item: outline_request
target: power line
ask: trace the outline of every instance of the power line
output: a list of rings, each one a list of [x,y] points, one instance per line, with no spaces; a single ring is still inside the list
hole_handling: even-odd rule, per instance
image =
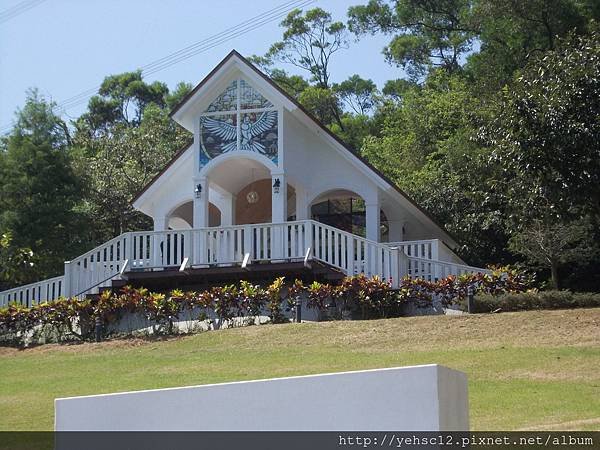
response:
[[[43,3],[43,2],[47,0],[25,0],[1,12],[0,13],[0,24],[5,22]]]
[[[279,6],[244,21],[221,32],[185,47],[159,59],[145,65],[140,68],[143,75],[151,75],[208,50],[228,41],[247,33],[285,16],[292,10],[298,8],[302,8],[316,1],[317,0],[292,0],[284,3]],[[100,85],[95,87],[88,89],[57,104],[57,110],[64,112],[68,109],[86,102],[93,95],[99,90]],[[0,133],[7,133],[14,125],[14,121],[13,123],[0,128]]]
[[[220,44],[256,29],[268,23],[278,19],[288,14],[292,9],[306,6],[316,0],[293,0],[285,3],[273,9],[245,21],[208,38],[193,44],[157,60],[145,65],[140,68],[144,75],[150,75],[156,73],[184,60],[215,47]],[[97,86],[61,102],[58,106],[63,108],[70,108],[80,104],[85,101],[101,87]]]

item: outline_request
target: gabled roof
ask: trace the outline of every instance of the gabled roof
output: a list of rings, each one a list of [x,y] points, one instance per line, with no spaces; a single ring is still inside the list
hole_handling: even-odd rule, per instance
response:
[[[136,202],[158,179],[181,157],[190,147],[193,143],[193,139],[188,142],[178,150],[176,152],[172,158],[163,168],[160,172],[155,175],[133,198],[130,203],[132,204]]]
[[[227,63],[233,58],[237,58],[264,80],[280,94],[290,102],[321,130],[338,144],[343,149],[367,167],[368,169],[392,188],[435,225],[454,243],[458,243],[458,241],[424,209],[419,205],[405,192],[401,189],[390,179],[359,154],[356,150],[346,143],[321,122],[309,111],[253,64],[238,52],[233,49],[217,66],[174,107],[169,116],[173,118],[189,100],[193,98],[201,88]],[[189,147],[189,144],[178,152],[162,171],[157,174],[133,199],[132,203],[139,199],[143,194]]]

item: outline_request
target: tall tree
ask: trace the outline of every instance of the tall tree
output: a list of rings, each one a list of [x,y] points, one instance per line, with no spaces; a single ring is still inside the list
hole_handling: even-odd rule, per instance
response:
[[[504,97],[500,112],[490,124],[483,128],[481,135],[484,141],[494,149],[494,159],[501,164],[507,176],[496,181],[496,190],[505,194],[514,206],[516,227],[551,211],[557,221],[589,214],[599,217],[600,204],[600,111],[600,34],[595,31],[584,37],[572,36],[561,42],[555,51],[548,52],[531,61]]]
[[[507,235],[503,230],[504,226],[502,213],[505,209],[502,198],[489,193],[485,180],[495,177],[496,165],[488,164],[489,149],[477,144],[473,139],[477,134],[478,127],[494,111],[489,111],[472,95],[468,81],[458,74],[451,75],[442,69],[430,74],[423,86],[413,85],[406,86],[402,96],[402,101],[396,104],[386,104],[384,108],[385,116],[380,136],[366,139],[363,148],[363,155],[384,173],[394,180],[464,244],[461,253],[470,263],[479,264],[509,261],[511,257],[506,250]]]
[[[270,68],[276,61],[287,63],[306,71],[310,74],[310,80],[315,85],[303,87],[302,92],[298,93],[299,100],[324,123],[328,125],[334,122],[343,130],[342,113],[339,102],[332,88],[330,66],[332,56],[340,50],[348,48],[348,39],[346,27],[343,23],[333,21],[331,14],[318,7],[304,12],[299,9],[292,10],[280,25],[284,28],[283,39],[273,44],[263,57],[254,56],[252,60],[264,68]],[[293,81],[298,88],[298,79],[280,76],[288,74],[279,71],[280,81]]]
[[[165,108],[167,101],[168,88],[164,83],[160,82],[147,83],[143,80],[141,71],[134,71],[106,77],[102,83],[97,94],[90,99],[87,112],[80,117],[79,122],[85,123],[89,131],[98,132],[116,124],[123,124],[129,126],[137,126],[141,121],[145,107],[150,104],[155,104]]]
[[[334,90],[349,109],[355,113],[361,115],[365,115],[371,112],[376,105],[377,99],[377,88],[374,82],[369,79],[362,79],[359,75],[355,74],[339,84],[334,85]]]
[[[563,38],[569,33],[577,33],[581,35],[589,32],[594,19],[600,21],[600,9],[597,2],[586,0],[529,0],[525,2],[518,0],[473,0],[472,14],[478,29],[479,50],[469,57],[467,67],[484,89],[494,91],[510,82],[514,73],[525,66],[530,59],[535,59],[548,50],[554,50],[558,39]]]
[[[584,265],[592,261],[599,251],[594,241],[593,224],[586,218],[569,222],[556,222],[553,217],[548,215],[543,218],[534,220],[523,229],[513,234],[509,243],[511,250],[522,255],[535,267],[549,269],[551,274],[551,286],[555,289],[559,289],[559,271],[565,264],[574,263],[578,265]]]
[[[83,185],[72,169],[72,160],[68,145],[71,139],[66,124],[53,112],[54,105],[42,98],[36,90],[28,91],[25,107],[17,112],[16,125],[6,141],[6,147],[0,158],[0,232],[11,235],[11,244],[18,248],[30,248],[34,253],[35,266],[29,274],[31,278],[53,276],[61,272],[64,261],[80,253],[86,244],[86,224],[78,211]]]
[[[32,274],[35,265],[33,251],[28,248],[20,248],[15,246],[12,241],[12,234],[9,232],[0,235],[0,289],[4,290],[18,285],[23,284],[32,278]]]
[[[113,109],[114,114],[103,115],[97,107],[99,101],[92,99],[87,112],[77,121],[74,142],[77,148],[76,168],[81,178],[86,181],[85,211],[95,226],[94,240],[98,242],[104,241],[124,232],[149,227],[149,219],[133,209],[130,202],[134,195],[146,185],[152,178],[192,136],[168,117],[168,107],[177,104],[192,88],[186,83],[179,83],[172,93],[161,83],[146,84],[137,73],[109,76],[102,85],[107,89],[101,89],[104,97],[95,97],[109,104],[120,105]],[[124,110],[133,106],[133,116],[125,116]]]
[[[461,57],[471,50],[476,33],[471,16],[471,0],[371,0],[366,4],[349,8],[349,29],[357,35],[382,33],[394,35],[384,50],[385,57],[389,62],[405,68],[413,78],[420,78],[432,68],[441,67],[451,73],[457,71],[460,67]]]
[[[301,9],[295,9],[280,23],[284,29],[283,40],[273,44],[265,56],[267,61],[279,61],[291,64],[310,73],[312,81],[316,82],[317,86],[327,90],[331,87],[330,78],[330,65],[331,57],[337,52],[348,47],[348,39],[345,25],[341,22],[333,22],[331,14],[319,8],[314,8],[303,13]]]

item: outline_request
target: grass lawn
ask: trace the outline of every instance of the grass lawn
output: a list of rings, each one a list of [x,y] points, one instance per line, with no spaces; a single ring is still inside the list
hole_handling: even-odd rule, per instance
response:
[[[98,344],[50,345],[24,350],[0,348],[0,430],[51,430],[53,426],[53,399],[60,397],[307,374],[420,364],[437,363],[467,372],[469,380],[471,424],[473,430],[546,429],[599,430],[600,423],[600,308],[558,311],[539,311],[490,315],[420,317],[367,321],[271,325],[207,332],[198,335],[161,340],[121,340]]]

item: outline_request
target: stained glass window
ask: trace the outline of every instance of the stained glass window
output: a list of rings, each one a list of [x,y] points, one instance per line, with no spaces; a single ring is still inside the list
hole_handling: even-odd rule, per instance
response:
[[[240,127],[240,150],[253,151],[264,155],[273,158],[277,156],[277,142],[278,138],[277,127],[277,110],[267,111],[255,113],[242,113]]]
[[[270,102],[243,79],[240,82],[240,107],[243,109],[251,109],[272,108],[273,104]]]
[[[209,106],[200,118],[200,146],[201,150],[200,161],[201,165],[205,164],[211,159],[221,154],[233,151],[252,151],[266,156],[273,161],[277,163],[278,145],[278,112],[274,105],[255,89],[246,80],[240,79],[232,82]]]
[[[210,160],[222,153],[226,153],[237,149],[237,114],[229,114],[227,115],[202,116],[201,121],[201,134],[200,132],[201,145]]]
[[[206,111],[207,112],[235,111],[237,108],[237,90],[238,83],[235,79],[226,89],[226,90],[217,97],[209,106]]]

